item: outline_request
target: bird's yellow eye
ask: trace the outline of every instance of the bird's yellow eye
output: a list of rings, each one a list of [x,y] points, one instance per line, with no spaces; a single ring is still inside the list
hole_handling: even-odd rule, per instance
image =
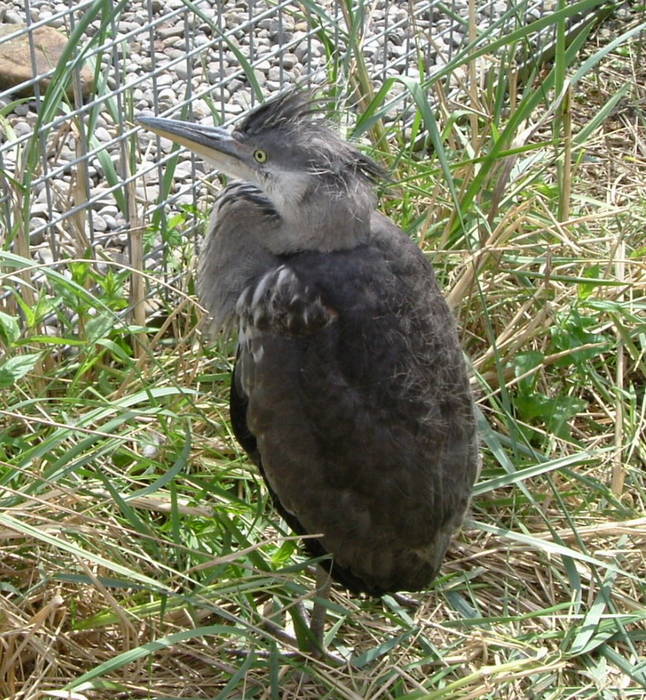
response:
[[[264,163],[268,160],[268,156],[267,152],[261,149],[257,149],[256,151],[255,149],[253,156],[256,161],[260,163]]]

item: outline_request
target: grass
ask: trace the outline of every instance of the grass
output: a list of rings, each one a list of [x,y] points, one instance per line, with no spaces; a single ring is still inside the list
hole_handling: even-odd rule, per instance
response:
[[[548,20],[558,29],[555,61],[519,80],[513,63],[538,27],[526,27],[499,40],[486,31],[438,75],[374,86],[351,51],[330,61],[335,84],[360,88],[364,101],[354,129],[356,136],[372,135],[374,153],[390,164],[396,182],[383,193],[380,206],[427,250],[460,321],[479,409],[484,466],[468,520],[456,539],[440,576],[413,612],[387,596],[377,602],[335,589],[328,607],[327,646],[343,663],[308,656],[297,603],[311,604],[313,578],[295,539],[272,509],[258,476],[232,438],[228,423],[227,396],[232,346],[207,339],[193,292],[194,256],[182,233],[205,213],[187,209],[156,219],[154,231],[133,233],[141,250],[164,236],[167,272],[182,271],[178,281],[112,261],[79,244],[74,255],[54,264],[31,261],[24,229],[8,230],[3,248],[0,379],[0,697],[5,698],[425,698],[643,698],[645,684],[644,509],[646,293],[644,232],[646,223],[644,69],[637,13],[605,32],[567,37],[568,5]],[[13,181],[14,204],[29,212],[28,183],[40,174],[37,141],[32,142]],[[362,8],[348,2],[344,11],[354,52],[361,48]],[[45,99],[49,116],[64,108],[64,70],[59,70]],[[390,101],[411,111],[407,128],[378,121]],[[153,293],[155,311],[134,317],[121,312]],[[324,33],[323,8],[307,2],[309,20]],[[171,193],[172,160],[160,196]],[[72,221],[62,240],[80,241]],[[127,209],[130,193],[120,187],[117,199]],[[128,140],[132,172],[138,145]],[[467,88],[453,95],[447,77]],[[13,239],[23,241],[18,253],[9,251]]]

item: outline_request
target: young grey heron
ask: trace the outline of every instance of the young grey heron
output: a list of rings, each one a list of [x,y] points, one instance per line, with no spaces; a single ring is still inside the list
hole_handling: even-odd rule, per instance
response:
[[[303,541],[313,556],[333,555],[322,562],[332,577],[352,591],[374,594],[425,589],[437,573],[452,535],[465,514],[478,465],[474,410],[454,319],[437,286],[432,267],[415,244],[376,208],[374,185],[384,173],[378,165],[337,134],[320,115],[309,92],[289,91],[251,110],[233,130],[146,116],[138,120],[151,130],[201,154],[219,170],[238,179],[223,190],[216,202],[201,260],[199,291],[217,329],[238,332],[239,341],[230,394],[231,421],[236,437],[262,473],[279,512],[298,534],[322,534]]]

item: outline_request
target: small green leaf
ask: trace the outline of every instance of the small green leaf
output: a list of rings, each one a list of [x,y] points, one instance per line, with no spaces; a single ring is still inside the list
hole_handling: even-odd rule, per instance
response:
[[[595,265],[588,267],[583,273],[583,277],[592,278],[590,282],[583,282],[578,284],[578,294],[579,298],[585,300],[593,294],[595,289],[599,286],[597,282],[600,274],[600,265]]]
[[[295,551],[299,548],[297,544],[294,540],[286,540],[281,545],[272,555],[272,562],[277,567],[285,566],[290,560]]]
[[[40,356],[40,353],[19,355],[8,359],[0,366],[0,388],[7,388],[12,386],[34,368]]]
[[[0,311],[0,335],[6,343],[7,345],[11,345],[16,342],[20,335],[20,327],[16,318]]]
[[[516,378],[523,375],[542,364],[544,357],[543,353],[536,351],[526,351],[528,352],[519,353],[513,358],[512,363]],[[531,374],[518,382],[519,390],[525,392],[533,390],[536,382],[537,372]]]
[[[583,367],[587,361],[598,356],[600,351],[598,347],[578,350],[582,345],[608,343],[608,338],[602,334],[593,332],[599,325],[598,319],[581,313],[574,308],[551,329],[553,343],[557,351],[573,350],[554,364],[559,367],[565,367],[574,364]]]
[[[115,319],[113,314],[101,313],[89,320],[86,327],[88,336],[91,340],[96,341],[109,335],[109,331],[115,326]]]
[[[382,656],[389,653],[395,648],[403,643],[413,634],[415,630],[407,630],[402,634],[391,638],[375,647],[371,648],[359,655],[353,658],[351,662],[355,668],[361,668],[366,666]]]
[[[548,429],[555,434],[565,439],[569,439],[570,435],[569,421],[585,409],[586,405],[585,401],[572,396],[560,396],[552,401],[552,410],[546,421],[546,425]]]

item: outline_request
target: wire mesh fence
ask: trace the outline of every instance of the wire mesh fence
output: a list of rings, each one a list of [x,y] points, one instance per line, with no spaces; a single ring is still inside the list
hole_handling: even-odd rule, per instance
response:
[[[423,84],[476,44],[481,33],[499,38],[556,10],[552,1],[459,0],[416,2],[381,0],[372,3],[321,1],[298,2],[185,0],[88,0],[79,4],[41,0],[17,0],[0,5],[0,238],[4,249],[45,265],[62,258],[89,257],[150,269],[160,266],[170,274],[180,267],[181,257],[169,242],[186,242],[203,221],[200,207],[205,166],[167,141],[140,131],[133,120],[138,113],[151,113],[203,122],[228,124],[261,99],[296,83],[354,86],[348,104],[368,105],[372,87],[402,77]],[[406,118],[406,85],[394,83],[381,111],[385,121]],[[525,59],[549,45],[553,32],[548,25],[527,48]],[[454,92],[461,90],[463,74],[453,70],[444,77]]]

